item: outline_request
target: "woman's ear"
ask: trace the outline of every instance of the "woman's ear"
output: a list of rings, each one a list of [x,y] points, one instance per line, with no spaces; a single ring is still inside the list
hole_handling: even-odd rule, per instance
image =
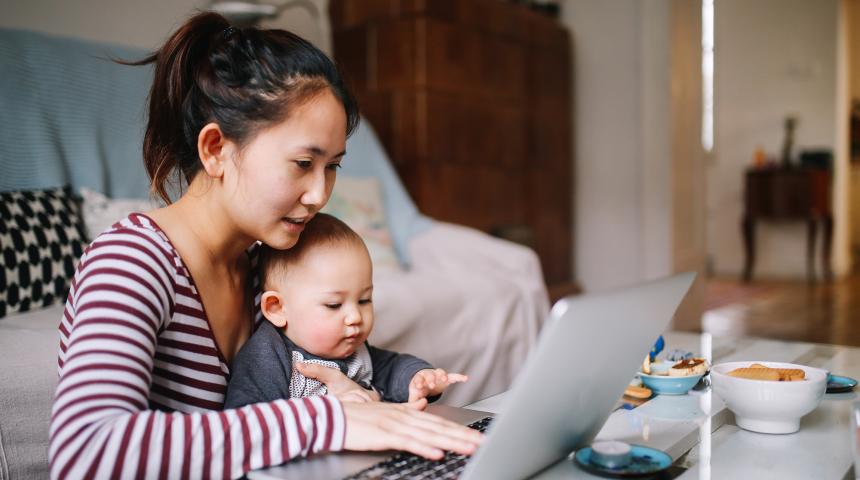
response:
[[[286,314],[282,300],[279,293],[275,291],[266,291],[262,294],[261,301],[261,310],[264,317],[277,327],[284,329],[287,327],[287,321]]]
[[[207,123],[201,130],[198,136],[198,141],[197,146],[198,154],[204,170],[209,177],[218,178],[222,176],[224,170],[225,154],[227,150],[225,147],[226,140],[219,126],[215,123]]]

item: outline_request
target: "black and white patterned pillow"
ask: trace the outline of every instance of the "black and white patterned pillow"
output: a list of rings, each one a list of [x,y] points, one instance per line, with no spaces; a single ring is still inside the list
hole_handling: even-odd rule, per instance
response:
[[[72,197],[70,189],[61,187],[51,189],[0,193],[0,253],[2,260],[0,271],[0,317],[13,313],[37,309],[65,300],[74,271],[85,246],[85,237],[78,204]]]

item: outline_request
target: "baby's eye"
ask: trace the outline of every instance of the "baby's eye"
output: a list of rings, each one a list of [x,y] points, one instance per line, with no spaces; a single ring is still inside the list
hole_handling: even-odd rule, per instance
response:
[[[310,160],[296,160],[295,162],[298,167],[305,170],[310,169],[312,166],[312,161]]]
[[[342,304],[340,303],[327,303],[329,304],[324,304],[325,307],[331,310],[336,310],[340,308]]]
[[[362,299],[358,301],[359,305],[364,305],[372,303],[372,300],[368,298],[369,299]]]
[[[340,163],[334,163],[327,165],[327,167],[330,170],[335,171],[341,168],[342,167]]]

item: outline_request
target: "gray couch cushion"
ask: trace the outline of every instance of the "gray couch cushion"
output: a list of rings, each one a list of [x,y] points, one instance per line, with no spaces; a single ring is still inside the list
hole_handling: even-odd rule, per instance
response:
[[[64,305],[60,304],[46,309],[15,315],[0,319],[0,480],[15,479],[43,479],[48,477],[48,438],[51,406],[54,391],[57,381],[57,354],[59,342],[58,326]]]

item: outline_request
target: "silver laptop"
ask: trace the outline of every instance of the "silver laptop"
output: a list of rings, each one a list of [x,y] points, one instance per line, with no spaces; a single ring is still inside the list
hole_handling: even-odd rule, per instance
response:
[[[490,425],[483,445],[466,463],[460,479],[520,479],[528,477],[552,465],[575,449],[590,443],[603,425],[656,339],[668,326],[678,306],[693,282],[696,274],[691,272],[611,292],[564,298],[554,305],[534,350],[506,396],[499,414]],[[284,465],[250,473],[250,479],[308,479],[333,480],[351,476],[391,457],[393,452],[371,453],[346,452],[296,460]],[[429,411],[458,422],[469,424],[491,415],[485,412],[439,405],[429,407]],[[419,476],[414,471],[409,477]]]

